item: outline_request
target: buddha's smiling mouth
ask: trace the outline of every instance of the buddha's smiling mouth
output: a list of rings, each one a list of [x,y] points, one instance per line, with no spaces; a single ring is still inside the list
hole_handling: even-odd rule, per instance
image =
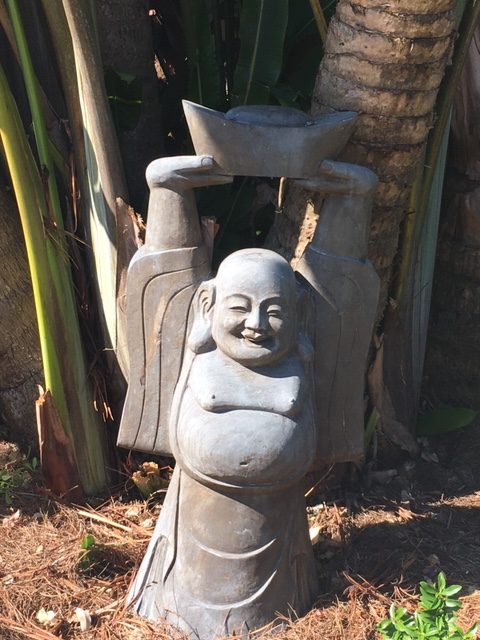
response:
[[[243,332],[242,337],[247,343],[253,346],[261,347],[265,347],[270,340],[270,336],[263,334],[251,333]]]

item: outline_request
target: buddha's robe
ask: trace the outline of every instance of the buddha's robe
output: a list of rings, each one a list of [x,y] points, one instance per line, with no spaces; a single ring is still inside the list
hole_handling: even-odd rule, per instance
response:
[[[206,640],[233,632],[240,633],[263,626],[279,615],[303,614],[311,606],[316,594],[316,580],[313,554],[308,534],[302,479],[312,463],[316,448],[314,423],[305,374],[299,358],[294,354],[275,365],[250,370],[216,350],[196,356],[179,384],[176,415],[170,430],[170,437],[177,464],[156,529],[132,591],[137,612],[154,620],[162,615],[194,637]]]

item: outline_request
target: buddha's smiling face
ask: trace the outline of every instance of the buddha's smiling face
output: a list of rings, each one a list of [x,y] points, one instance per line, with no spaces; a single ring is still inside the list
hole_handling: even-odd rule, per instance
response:
[[[287,262],[277,254],[264,250],[237,252],[221,265],[216,281],[216,296],[212,321],[212,336],[218,348],[224,353],[241,364],[254,367],[268,365],[280,360],[292,349],[295,338],[295,310],[296,288],[294,275]]]

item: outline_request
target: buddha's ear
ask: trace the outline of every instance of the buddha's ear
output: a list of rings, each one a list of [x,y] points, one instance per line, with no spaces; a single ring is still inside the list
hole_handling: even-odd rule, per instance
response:
[[[215,299],[216,289],[214,279],[200,283],[192,301],[193,320],[191,329],[188,340],[188,347],[195,353],[199,353],[207,351],[213,348],[214,344],[212,336],[211,321]]]

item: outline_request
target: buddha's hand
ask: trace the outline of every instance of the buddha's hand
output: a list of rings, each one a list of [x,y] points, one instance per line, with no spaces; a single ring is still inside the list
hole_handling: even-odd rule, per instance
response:
[[[320,166],[319,176],[302,179],[296,179],[295,183],[302,188],[308,190],[326,195],[330,194],[339,195],[362,196],[371,196],[374,192],[378,183],[378,178],[372,171],[367,168],[362,166],[329,160],[324,160]]]
[[[197,187],[218,185],[230,183],[234,179],[230,176],[222,175],[217,172],[218,166],[215,162],[212,156],[201,155],[203,156],[179,156],[162,158],[155,160],[148,165],[146,172],[146,178],[150,189],[158,187],[175,190],[185,190]]]

